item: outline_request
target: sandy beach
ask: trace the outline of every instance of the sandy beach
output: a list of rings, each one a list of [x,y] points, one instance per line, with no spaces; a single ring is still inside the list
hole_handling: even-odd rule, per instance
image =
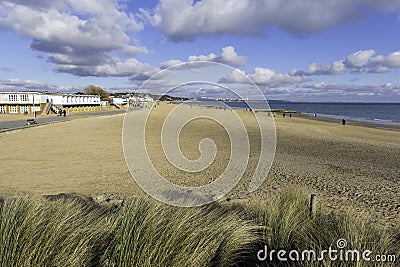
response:
[[[245,123],[249,136],[251,149],[248,166],[243,178],[233,191],[224,198],[236,199],[265,198],[288,188],[300,188],[317,195],[320,204],[330,209],[341,209],[350,207],[371,214],[373,220],[383,221],[392,226],[399,225],[400,217],[400,133],[395,131],[390,131],[354,125],[346,125],[298,117],[286,118],[276,117],[277,144],[275,159],[267,178],[261,187],[255,193],[248,193],[247,189],[250,179],[258,160],[260,135],[253,116],[250,112],[238,111],[239,115]],[[1,134],[0,177],[0,195],[12,195],[22,193],[44,194],[75,193],[91,196],[104,195],[120,197],[144,194],[135,183],[126,165],[122,147],[122,129],[124,114],[120,115],[76,119],[66,122],[35,127]],[[183,154],[190,159],[197,159],[200,155],[197,144],[205,137],[213,139],[218,149],[215,161],[206,169],[199,173],[189,174],[175,168],[166,159],[159,141],[162,123],[167,113],[172,109],[173,105],[161,104],[151,113],[146,130],[146,142],[150,158],[159,172],[174,183],[187,186],[196,186],[209,183],[225,169],[230,156],[229,138],[220,125],[201,119],[190,122],[181,132],[180,143]]]
[[[334,209],[345,208],[349,206],[366,212],[378,220],[384,218],[392,225],[400,223],[400,161],[398,156],[400,151],[400,133],[395,131],[389,131],[360,126],[347,125],[343,126],[338,123],[323,122],[315,120],[296,118],[289,120],[281,118],[276,118],[277,127],[278,145],[273,167],[269,175],[270,181],[277,184],[276,188],[301,186],[308,189],[323,199],[323,204]],[[266,189],[271,187],[266,185]]]

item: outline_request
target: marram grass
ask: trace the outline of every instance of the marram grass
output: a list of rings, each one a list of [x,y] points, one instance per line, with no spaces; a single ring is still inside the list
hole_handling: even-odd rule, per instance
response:
[[[382,263],[361,261],[357,262],[330,261],[328,257],[321,261],[310,261],[292,262],[290,266],[398,266],[400,263],[400,238],[398,230],[388,229],[377,224],[374,224],[367,214],[348,209],[346,211],[328,212],[320,210],[312,217],[310,217],[309,210],[309,196],[298,190],[290,190],[279,195],[273,199],[253,202],[243,206],[245,217],[260,226],[259,233],[262,239],[260,245],[261,249],[265,244],[270,249],[278,250],[283,249],[287,251],[295,250],[299,251],[312,249],[319,252],[330,247],[337,250],[337,241],[344,238],[347,242],[347,246],[344,249],[363,251],[367,249],[373,251],[373,255],[395,255],[397,259],[395,263],[387,262]],[[260,266],[288,266],[287,262],[278,262],[275,256],[275,261],[270,262],[266,261]]]
[[[352,211],[327,213],[319,210],[312,219],[308,212],[309,196],[297,190],[293,190],[268,200],[254,201],[244,204],[220,204],[216,203],[200,208],[180,208],[168,206],[147,198],[139,198],[127,200],[119,207],[107,209],[81,197],[67,196],[48,198],[29,196],[5,198],[0,204],[0,266],[202,266],[377,266],[365,262],[349,263],[324,261],[315,263],[307,261],[297,262],[257,261],[257,252],[266,245],[271,249],[279,250],[326,249],[330,246],[335,247],[337,239],[342,238],[347,240],[349,246],[360,250],[368,249],[381,254],[396,254],[398,260],[400,250],[399,235],[375,224],[365,215]],[[389,262],[381,266],[392,266]]]
[[[114,224],[115,234],[114,240],[106,253],[108,257],[106,264],[112,266],[232,266],[244,260],[246,255],[256,240],[254,228],[249,222],[242,219],[236,214],[216,205],[211,208],[180,208],[168,206],[144,199],[136,199],[128,202],[117,217]]]
[[[4,200],[1,206],[0,219],[0,241],[2,245],[0,251],[0,258],[1,266],[90,266],[95,258],[97,246],[102,237],[106,232],[101,228],[106,228],[103,223],[104,217],[99,211],[91,209],[89,205],[83,204],[69,198],[62,198],[52,201],[36,197],[18,197]]]

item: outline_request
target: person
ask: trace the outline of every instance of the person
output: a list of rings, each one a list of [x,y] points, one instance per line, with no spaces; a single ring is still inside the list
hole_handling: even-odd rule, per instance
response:
[[[342,125],[345,125],[346,123],[345,119],[342,119]]]
[[[283,118],[285,118],[285,113],[283,113]]]
[[[292,118],[292,114],[290,112],[289,117]]]
[[[63,109],[63,116],[66,117],[66,111],[67,110]]]

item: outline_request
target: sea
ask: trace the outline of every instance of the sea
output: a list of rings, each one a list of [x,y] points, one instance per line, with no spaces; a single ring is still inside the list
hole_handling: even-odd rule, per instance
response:
[[[375,124],[381,128],[386,128],[383,126],[389,126],[388,129],[400,127],[400,103],[371,103],[349,102],[336,102],[332,103],[326,102],[296,102],[271,100],[273,101],[268,101],[269,107],[272,109],[287,110],[292,110],[300,113],[306,116],[310,116],[314,117],[314,114],[319,117],[341,120],[344,119],[348,122],[358,122],[362,123]],[[219,105],[225,104],[234,109],[244,109],[249,108],[248,103],[255,109],[261,109],[265,108],[265,102],[259,101],[248,101],[247,103],[244,101],[225,101]],[[199,105],[218,105],[216,101],[202,101],[186,102]]]

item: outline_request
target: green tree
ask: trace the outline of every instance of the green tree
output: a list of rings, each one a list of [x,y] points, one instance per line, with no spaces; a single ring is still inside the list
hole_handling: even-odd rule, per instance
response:
[[[98,95],[100,96],[102,101],[109,101],[111,100],[110,95],[111,94],[104,89],[100,87],[94,85],[90,85],[84,88],[84,93],[88,95]]]

